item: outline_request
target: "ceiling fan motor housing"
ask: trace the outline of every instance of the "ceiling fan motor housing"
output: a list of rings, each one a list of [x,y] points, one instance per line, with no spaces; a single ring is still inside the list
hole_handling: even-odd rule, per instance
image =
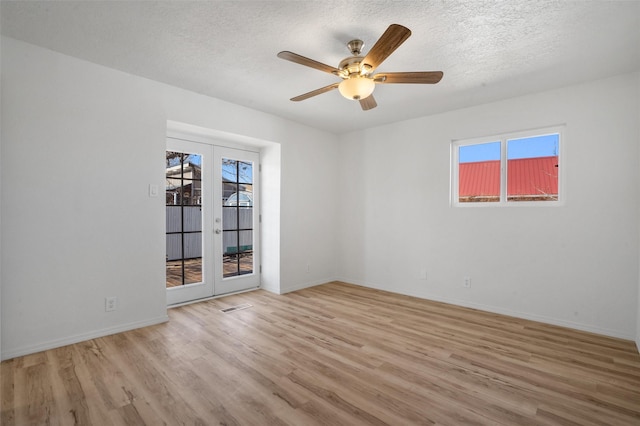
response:
[[[360,56],[352,56],[354,57],[349,57],[342,60],[339,65],[339,69],[341,70],[341,78],[347,78],[354,74],[363,74],[361,64],[364,57]]]
[[[361,63],[365,59],[361,54],[362,49],[364,46],[364,41],[357,39],[355,39],[346,44],[353,56],[343,59],[340,63],[338,67],[341,71],[340,76],[343,78],[348,78],[354,74],[365,76],[371,73],[372,67],[369,65]]]

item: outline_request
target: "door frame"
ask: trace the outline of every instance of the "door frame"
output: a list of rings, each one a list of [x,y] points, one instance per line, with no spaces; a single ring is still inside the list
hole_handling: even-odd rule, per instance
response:
[[[165,150],[198,154],[202,155],[202,255],[202,282],[167,289],[167,306],[176,306],[238,292],[259,288],[261,284],[260,229],[260,177],[260,154],[257,149],[243,146],[210,143],[181,137],[167,136]],[[223,278],[222,250],[222,234],[215,234],[216,225],[215,218],[222,218],[222,197],[216,197],[222,186],[221,167],[216,159],[224,157],[233,157],[234,153],[241,157],[243,152],[253,163],[253,190],[255,194],[253,208],[253,273],[234,277]],[[235,158],[240,161],[246,158]]]

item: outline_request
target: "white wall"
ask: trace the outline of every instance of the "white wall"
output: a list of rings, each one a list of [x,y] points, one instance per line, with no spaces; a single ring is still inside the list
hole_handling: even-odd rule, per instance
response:
[[[637,315],[636,338],[635,340],[637,349],[640,353],[640,279],[638,285],[638,294]],[[640,84],[638,84],[637,89],[637,103],[638,113],[637,122],[640,123]],[[640,141],[640,129],[638,129],[638,138]],[[640,200],[640,192],[638,196]],[[640,79],[640,74],[637,78]],[[640,222],[640,215],[638,219]],[[640,158],[639,161],[640,164]],[[640,234],[639,237],[640,239]]]
[[[273,196],[264,202],[263,230],[273,250],[263,254],[265,286],[278,293],[341,278],[359,284],[640,340],[640,270],[638,201],[640,197],[639,107],[640,77],[635,74],[376,128],[339,137],[252,110],[88,63],[14,40],[2,38],[1,171],[1,238],[0,257],[2,358],[6,358],[133,327],[166,320],[164,281],[164,213],[162,197],[148,198],[149,183],[163,184],[166,120],[201,126],[232,138],[261,140],[265,190]],[[566,123],[567,204],[560,208],[456,209],[449,206],[449,150],[450,140]],[[119,311],[104,313],[104,296],[118,296]],[[472,276],[472,289],[461,288],[462,276]],[[418,279],[422,269],[427,270],[428,280]]]
[[[0,360],[2,360],[1,353],[2,355],[2,312],[1,308],[2,304],[2,262],[0,261]],[[1,217],[2,213],[1,202],[2,197],[2,193],[1,172],[0,174],[0,241],[2,241],[2,227],[1,225],[2,221]],[[2,81],[2,69],[1,65],[2,61],[2,50],[0,44],[0,82]],[[1,165],[2,140],[1,129],[0,132],[0,163]],[[1,102],[0,105],[0,130],[2,127],[2,123]],[[0,99],[2,98],[2,86],[0,83]],[[0,244],[0,259],[2,258],[1,250],[2,244]]]
[[[266,141],[262,156],[269,175],[266,186],[280,188],[270,201],[272,214],[262,220],[268,240],[280,244],[280,252],[266,254],[269,290],[281,292],[334,278],[333,262],[334,234],[325,230],[335,228],[335,209],[328,209],[336,182],[335,136],[262,113],[82,61],[8,38],[2,38],[2,165],[1,169],[2,241],[1,253],[2,307],[2,359],[114,332],[167,320],[164,281],[164,199],[148,197],[148,184],[163,185],[165,138],[168,120],[192,124],[237,137]],[[108,313],[104,312],[104,297],[118,296],[119,310]],[[312,263],[309,274],[300,264]]]
[[[341,182],[343,186],[338,203],[339,229],[342,236],[338,277],[345,281],[396,292],[449,302],[631,339],[637,335],[639,264],[639,174],[638,73],[375,128],[340,136]],[[566,203],[563,207],[455,208],[449,205],[450,143],[454,140],[550,126],[566,123],[565,141]],[[472,277],[472,286],[468,289],[462,287],[463,276]],[[419,279],[421,270],[427,270],[427,280]]]
[[[336,231],[337,224],[336,219],[337,209],[335,201],[338,184],[337,148],[334,135],[333,143],[308,145],[308,142],[301,139],[299,143],[289,145],[287,150],[282,152],[282,197],[281,224],[290,238],[281,244],[281,262],[288,267],[289,273],[281,276],[281,293],[331,281],[335,278],[338,235]]]

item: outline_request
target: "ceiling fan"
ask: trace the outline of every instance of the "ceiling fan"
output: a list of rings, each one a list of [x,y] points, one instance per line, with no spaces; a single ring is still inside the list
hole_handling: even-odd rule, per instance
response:
[[[389,56],[411,35],[411,31],[406,27],[392,23],[374,45],[365,57],[361,56],[361,51],[364,45],[363,41],[358,39],[352,40],[346,45],[353,55],[342,60],[337,68],[324,64],[289,51],[278,52],[278,57],[289,61],[330,73],[342,78],[341,82],[335,83],[292,98],[291,101],[301,101],[337,88],[346,99],[358,100],[363,110],[369,110],[378,106],[372,94],[376,84],[434,84],[440,82],[444,73],[440,71],[420,72],[397,72],[373,74],[376,68]]]

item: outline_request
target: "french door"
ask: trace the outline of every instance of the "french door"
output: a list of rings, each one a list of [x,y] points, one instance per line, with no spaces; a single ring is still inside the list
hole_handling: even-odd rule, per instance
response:
[[[260,287],[259,257],[259,153],[176,139],[168,138],[166,156],[166,278],[168,306],[195,300]]]

